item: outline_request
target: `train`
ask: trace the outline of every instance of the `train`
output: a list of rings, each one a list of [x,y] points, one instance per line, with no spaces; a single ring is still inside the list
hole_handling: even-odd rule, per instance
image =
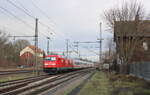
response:
[[[47,73],[56,73],[66,71],[78,70],[79,69],[89,68],[93,67],[93,64],[90,62],[83,61],[78,59],[70,59],[63,57],[59,55],[46,55],[45,57],[44,55],[43,66],[43,71]]]

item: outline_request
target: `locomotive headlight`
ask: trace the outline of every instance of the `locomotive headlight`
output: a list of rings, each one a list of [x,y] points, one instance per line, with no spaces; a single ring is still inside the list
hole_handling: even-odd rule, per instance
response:
[[[54,63],[46,63],[44,64],[45,66],[50,65],[57,65]]]
[[[53,64],[49,64],[52,65],[56,65],[54,62]]]
[[[43,64],[46,65],[50,65],[48,64]]]

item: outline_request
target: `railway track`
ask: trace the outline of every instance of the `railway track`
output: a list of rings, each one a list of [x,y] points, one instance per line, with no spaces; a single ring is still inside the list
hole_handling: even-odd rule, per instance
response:
[[[3,93],[4,93],[15,90],[16,89],[23,87],[33,82],[40,81],[40,80],[48,78],[53,77],[52,75],[40,75],[42,76],[33,77],[22,79],[10,81],[6,82],[0,83],[0,95]],[[14,94],[5,94],[8,95],[16,95]]]
[[[88,70],[82,70],[68,73],[64,74],[54,75],[36,78],[31,80],[23,80],[19,82],[19,81],[14,84],[13,83],[11,84],[10,82],[10,85],[6,85],[2,84],[4,85],[1,84],[0,89],[0,95],[35,95],[43,92],[47,90],[63,83],[67,81],[72,79],[73,78],[77,77],[82,76],[90,72],[90,70],[86,69]]]
[[[42,75],[34,77],[30,77],[21,79],[13,80],[2,82],[0,82],[0,88],[5,87],[3,86],[8,86],[19,83],[33,80],[38,79],[36,80],[44,78],[48,76],[47,74],[43,75]]]
[[[34,71],[32,70],[14,70],[12,71],[0,71],[0,75],[6,75],[15,74],[26,73],[30,73]],[[38,70],[41,71],[43,70]]]

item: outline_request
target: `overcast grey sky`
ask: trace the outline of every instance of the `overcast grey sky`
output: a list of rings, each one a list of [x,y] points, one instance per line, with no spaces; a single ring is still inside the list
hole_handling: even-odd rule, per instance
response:
[[[53,48],[53,50],[58,51],[65,50],[65,39],[70,39],[70,42],[79,41],[94,41],[98,38],[99,32],[99,22],[102,22],[103,38],[105,39],[110,38],[112,34],[108,32],[104,31],[108,28],[103,20],[102,17],[104,11],[113,7],[119,6],[124,2],[128,2],[133,0],[9,0],[18,6],[22,8],[27,12],[36,17],[43,23],[50,27],[50,29],[39,24],[39,36],[40,34],[39,43],[39,47],[46,50],[46,37],[44,36],[49,36],[51,31],[55,34],[51,37],[53,38],[52,42]],[[5,10],[0,8],[0,13],[1,11],[0,18],[0,29],[8,32],[13,35],[34,35],[34,26],[35,20],[30,17],[16,8],[6,0],[0,0],[0,7],[6,8],[5,9]],[[144,6],[147,11],[150,11],[150,0],[136,0],[139,2],[143,3]],[[10,12],[30,25],[26,25],[26,24],[18,20],[14,17],[8,13],[7,14],[6,10],[10,11]],[[96,48],[99,45],[93,44]],[[91,44],[86,46],[91,47]],[[103,45],[105,45],[105,40],[103,44]],[[104,49],[106,47],[105,46],[102,48]],[[94,53],[93,56],[95,56]],[[40,8],[41,10],[38,9]]]

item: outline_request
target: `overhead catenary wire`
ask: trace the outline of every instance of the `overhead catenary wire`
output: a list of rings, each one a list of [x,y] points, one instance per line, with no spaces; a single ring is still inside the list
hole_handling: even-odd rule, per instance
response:
[[[8,10],[1,6],[0,5],[0,9],[6,12],[10,15],[14,17],[16,19],[23,23],[27,26],[33,31],[34,29],[34,27],[33,27],[25,21],[18,17],[14,14]],[[42,35],[47,36],[45,34]]]
[[[13,1],[9,0],[6,0],[7,2],[22,12],[25,13],[25,14],[33,19],[35,19],[35,16],[31,13],[33,12],[30,12],[27,8],[23,6],[20,6]],[[20,18],[13,13],[9,10],[8,10],[5,8],[0,8],[5,11],[14,17],[18,20],[22,22],[27,26],[31,28],[33,31],[34,29],[34,27],[33,27],[25,21]],[[48,29],[52,29],[50,30],[53,31],[55,30],[51,30],[53,29],[48,25],[44,23],[40,20],[39,23],[40,24]],[[66,38],[63,33],[57,33],[55,32],[53,33],[57,35],[55,36],[60,36],[59,39],[61,38],[62,40],[62,38],[65,39],[66,39]],[[40,32],[43,36],[47,36],[46,31],[45,33],[41,32]],[[44,15],[46,16],[45,17],[47,16],[48,20],[49,19],[51,18],[48,18],[48,15]],[[19,4],[21,5],[21,3]]]
[[[29,12],[27,13],[29,14],[33,17],[36,17],[30,14],[32,13],[26,8],[25,8],[23,4],[17,0],[17,4],[18,2],[24,10],[28,12],[25,13]],[[32,0],[31,2],[34,7],[38,7],[38,11],[43,12],[40,14],[46,14],[46,16],[50,21],[50,19],[47,14],[43,11],[37,6],[36,6],[35,2],[34,4]],[[45,24],[40,20],[39,19],[39,24],[40,24],[45,27],[49,29],[53,32],[55,31],[51,28],[51,27],[46,24]]]
[[[6,12],[11,15],[15,18],[23,23],[27,26],[31,28],[30,29],[34,30],[32,29],[35,29],[29,24],[25,21],[18,17],[8,10],[1,6],[0,5],[0,9]]]
[[[19,0],[14,1],[17,3],[26,11],[31,15],[32,14],[31,11],[30,11],[26,8],[25,7]]]
[[[34,29],[34,27],[33,27],[25,21],[18,17],[14,14],[8,10],[1,6],[0,5],[0,9],[6,12],[12,16],[16,19],[23,23],[27,26],[33,31]],[[45,34],[42,35],[47,36]]]
[[[29,13],[28,14],[29,10],[27,13],[26,9],[27,10],[25,7],[23,8],[20,7],[16,5],[16,4],[9,0],[6,0],[6,1],[18,9],[23,12],[27,15],[34,19],[35,19],[35,16],[34,16]],[[44,24],[40,21],[39,23],[43,26],[48,27],[46,28],[51,29],[51,27],[47,26],[49,25]],[[59,35],[63,37],[65,39],[67,39],[63,36],[59,34],[61,33],[58,34],[57,32],[57,35]],[[44,12],[43,10],[42,12]],[[48,16],[47,14],[46,16]],[[35,4],[34,3],[34,5],[35,5]],[[25,9],[25,10],[24,11],[24,9]],[[46,14],[46,13],[45,12],[45,14]],[[49,19],[50,19],[50,18],[49,17]],[[43,34],[43,33],[42,32],[42,34]],[[45,34],[44,33],[44,35],[45,35]]]
[[[39,24],[40,24],[45,27],[46,27],[52,31],[54,31],[52,28],[40,21],[39,20]]]
[[[10,34],[11,36],[12,31],[14,33],[16,33],[16,30],[10,29],[9,27],[2,25],[4,26],[0,25],[1,29],[0,30],[4,31],[2,32],[7,32],[9,36]],[[21,35],[26,35],[26,36],[28,35],[21,32],[18,32],[20,36]],[[11,30],[11,34],[10,32]],[[2,28],[3,28],[3,29],[2,30]]]
[[[10,34],[9,32],[11,31],[12,34],[12,32],[15,33],[17,32],[21,35],[27,35],[27,34],[14,30],[7,26],[10,26],[10,24],[6,25],[2,24],[1,26],[0,24],[1,29],[0,30],[4,32],[7,32],[9,36]],[[9,16],[10,19],[13,19],[11,17],[13,16],[7,13],[3,10],[0,10],[0,12],[4,14],[6,17],[6,15]],[[20,21],[19,20],[19,22],[20,22]]]
[[[9,0],[7,0],[7,2],[14,6],[16,8],[23,12],[27,15],[33,19],[36,19],[36,17],[29,13],[29,10],[28,13],[26,8],[22,6],[23,8],[20,7],[16,5],[16,4]],[[40,20],[40,22],[38,22],[44,26],[48,27],[50,29],[52,29],[48,26],[45,25],[47,24],[43,24]],[[43,36],[45,36],[47,35],[42,32]]]
[[[44,23],[40,20],[39,19],[39,24],[47,28],[48,29],[50,29],[52,33],[57,34],[55,35],[59,36],[59,38],[67,39],[62,35],[64,34],[61,33],[56,33],[56,30],[54,33],[54,30],[48,25]],[[39,12],[41,12],[41,14],[45,16],[47,19],[51,20],[47,14],[42,10],[31,0],[32,5],[37,9],[38,9]],[[27,10],[26,7],[25,10]],[[11,0],[9,0],[9,1],[10,1]],[[17,1],[18,1],[19,0],[17,0]],[[22,5],[23,7],[23,4]],[[34,16],[33,15],[33,17],[34,17]],[[47,35],[47,34],[46,33],[46,35]]]
[[[21,6],[24,10],[24,12],[28,14],[27,15],[35,19],[35,16],[31,15],[31,12],[26,8],[25,8],[23,4],[17,0],[17,1]],[[47,17],[50,21],[50,19],[47,14],[43,11],[37,6],[36,6],[35,2],[34,4],[32,0],[31,0],[31,4],[32,3],[34,7],[38,8],[38,11],[42,12],[40,13],[44,15],[45,13],[46,16],[44,17]],[[53,31],[51,27],[45,24],[41,21],[39,21],[39,25],[40,24],[48,28],[49,29],[51,29]],[[19,7],[18,6],[18,8],[19,8]],[[21,9],[21,8],[20,7],[20,9]],[[26,12],[26,11],[27,11],[28,12]]]
[[[86,49],[89,53],[90,52],[95,55],[99,55],[97,52],[86,47],[82,46],[79,47]],[[73,53],[74,51],[77,55],[78,53],[78,55],[81,59],[81,54],[73,48],[75,46],[72,44],[68,46],[72,49]]]
[[[28,13],[27,14],[27,15],[35,19],[35,16],[31,15],[30,11],[26,8],[25,8],[23,4],[17,0],[17,2],[21,5],[24,10],[23,12]],[[40,21],[39,23],[46,27],[49,27],[47,28],[52,29],[47,25],[45,24]],[[18,7],[16,7],[20,9],[22,8]],[[33,2],[32,1],[32,3],[33,3]],[[28,12],[26,12],[26,11],[27,11]],[[30,13],[30,14],[29,15],[29,13]]]
[[[44,11],[40,8],[31,0],[32,5],[37,9],[39,10],[37,11],[40,11],[42,15],[43,15],[48,19],[51,21],[51,19]],[[58,33],[54,32],[54,31],[52,28],[45,24],[40,21],[38,22],[45,27],[46,27],[52,31],[53,31],[53,33],[54,33],[61,38],[66,39],[61,33]],[[50,23],[55,25],[54,21],[53,23],[51,22]]]
[[[35,19],[37,18],[27,12],[25,10],[18,6],[16,4],[9,0],[6,0],[6,1],[15,7],[23,12],[27,15],[34,19]]]
[[[83,48],[87,49],[88,51],[97,55],[100,55],[98,53],[93,50],[89,49],[85,47],[81,46]]]
[[[72,43],[70,43],[69,47],[71,48],[73,52],[77,54],[79,56],[80,56],[79,52],[74,49],[73,47],[74,47]]]
[[[39,10],[37,11],[40,11],[42,15],[43,15],[48,19],[51,21],[52,21],[51,18],[46,14],[48,13],[46,13],[40,8],[35,4],[37,3],[35,3],[31,0],[30,0],[33,6],[37,9]],[[54,22],[52,23],[53,22],[49,22],[52,24],[56,24]]]

